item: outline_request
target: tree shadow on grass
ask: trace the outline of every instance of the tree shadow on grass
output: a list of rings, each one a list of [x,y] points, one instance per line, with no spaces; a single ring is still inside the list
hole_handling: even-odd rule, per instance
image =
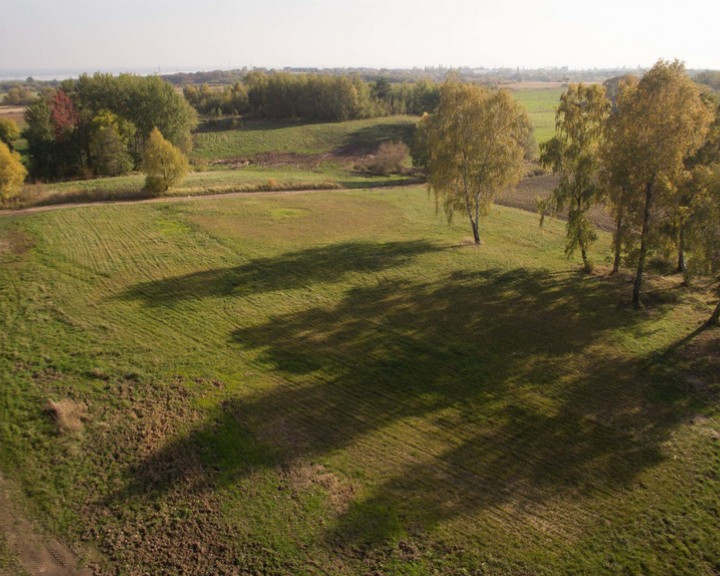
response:
[[[216,466],[208,481],[213,487],[231,485],[253,471],[296,461],[315,461],[346,450],[373,453],[356,464],[372,481],[366,494],[354,499],[326,534],[330,544],[353,548],[385,544],[414,529],[427,530],[441,522],[510,503],[519,508],[536,506],[555,498],[569,499],[630,487],[639,473],[663,460],[661,445],[689,407],[675,380],[654,371],[648,360],[615,355],[602,341],[604,334],[625,327],[641,328],[647,317],[617,308],[617,293],[604,279],[517,269],[455,274],[438,283],[387,282],[353,289],[334,307],[316,307],[276,317],[261,325],[236,330],[232,337],[239,348],[260,351],[260,360],[284,380],[271,390],[249,399],[230,398],[208,421],[147,459],[136,469],[130,491],[163,490],[177,483],[181,470],[159,478],[146,475],[180,454],[194,453],[207,466]],[[673,393],[658,396],[658,387]]]
[[[378,146],[383,142],[398,141],[402,141],[409,147],[412,145],[414,134],[416,128],[414,123],[410,122],[399,122],[395,123],[385,123],[377,124],[362,128],[348,135],[342,146],[333,151],[333,153],[340,156],[347,155],[354,155],[360,153],[371,153],[377,150]]]
[[[308,287],[318,283],[336,282],[351,272],[375,272],[400,266],[425,253],[442,250],[441,246],[424,241],[395,242],[383,243],[357,241],[310,248],[273,257],[256,259],[240,266],[199,271],[195,273],[137,284],[123,293],[120,297],[127,300],[140,300],[151,306],[172,306],[179,300],[226,296],[239,296]]]

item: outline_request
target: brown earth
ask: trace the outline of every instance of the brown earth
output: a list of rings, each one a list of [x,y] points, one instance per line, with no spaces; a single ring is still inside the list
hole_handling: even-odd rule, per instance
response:
[[[25,108],[21,106],[0,106],[0,118],[7,118],[14,121],[18,123],[24,122],[24,112]]]
[[[22,499],[14,484],[0,475],[0,537],[7,543],[6,550],[10,556],[0,569],[0,576],[14,576],[25,573],[31,576],[91,576],[93,573],[90,568],[80,566],[80,559],[69,547],[57,539],[46,534],[24,514],[18,504]]]

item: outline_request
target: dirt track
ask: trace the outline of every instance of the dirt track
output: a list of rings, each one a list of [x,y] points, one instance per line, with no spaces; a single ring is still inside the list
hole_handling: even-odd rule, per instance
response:
[[[198,200],[210,200],[243,196],[292,195],[326,191],[327,189],[311,190],[267,191],[254,191],[231,192],[219,194],[184,196],[171,196],[134,200],[115,200],[77,203],[55,204],[31,207],[13,210],[0,210],[0,216],[14,216],[62,209],[77,208],[100,205],[152,203],[163,202],[182,202]],[[524,178],[519,184],[516,190],[501,195],[495,200],[497,204],[524,209],[532,212],[536,211],[536,197],[546,195],[556,185],[557,179],[551,175]],[[383,190],[390,190],[408,187],[408,185],[382,187]],[[338,189],[333,192],[341,192],[349,190]]]
[[[79,559],[69,548],[56,539],[46,535],[22,513],[17,504],[20,500],[17,488],[0,474],[0,537],[5,540],[10,557],[0,569],[0,576],[16,576],[19,569],[31,576],[92,576],[92,570],[79,567]]]

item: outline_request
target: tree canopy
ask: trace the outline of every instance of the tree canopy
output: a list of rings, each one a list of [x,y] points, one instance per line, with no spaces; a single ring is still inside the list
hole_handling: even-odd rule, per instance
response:
[[[12,120],[8,118],[0,118],[0,142],[4,143],[12,150],[14,141],[19,138],[20,134],[18,125]]]
[[[525,151],[524,145],[531,127],[528,115],[506,90],[491,91],[478,86],[448,80],[441,89],[439,105],[435,113],[423,119],[423,129],[428,152],[429,187],[434,192],[437,203],[442,205],[449,220],[456,210],[463,210],[468,214],[476,246],[480,244],[479,217],[486,214],[496,193],[516,184],[522,174]]]
[[[0,142],[0,203],[4,204],[16,196],[19,192],[25,179],[27,172],[20,159],[19,154],[10,150],[6,143]]]
[[[60,89],[47,91],[26,110],[26,131],[33,176],[50,179],[88,174],[118,174],[140,165],[144,145],[154,127],[158,128],[170,142],[187,154],[192,148],[191,132],[197,121],[195,111],[171,85],[157,76],[143,77],[126,74],[118,76],[97,73],[93,76],[83,75],[77,80],[64,81]]]
[[[642,282],[647,254],[657,242],[657,226],[661,209],[668,206],[686,174],[686,161],[705,141],[712,114],[701,97],[698,87],[686,74],[681,62],[666,62],[661,60],[638,82],[636,87],[628,86],[621,95],[613,121],[614,141],[613,153],[608,155],[609,171],[625,179],[625,184],[641,200],[628,207],[637,213],[630,215],[640,227],[640,246],[637,259],[637,269],[633,295],[633,305],[639,308]]]

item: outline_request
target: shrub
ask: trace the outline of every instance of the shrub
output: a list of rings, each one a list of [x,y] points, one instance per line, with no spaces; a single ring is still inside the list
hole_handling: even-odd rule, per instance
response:
[[[0,118],[0,141],[3,142],[12,150],[13,148],[12,144],[14,140],[18,139],[21,134],[17,125],[13,120],[6,118]]]
[[[145,187],[148,192],[155,195],[163,194],[172,186],[182,181],[189,169],[187,160],[180,150],[165,139],[157,128],[153,128],[148,139],[143,156],[143,170],[146,175]]]
[[[368,168],[372,173],[382,175],[388,175],[392,173],[401,173],[409,154],[409,150],[406,144],[400,141],[394,141],[392,142],[383,142],[379,147],[377,152],[369,163]]]
[[[21,162],[19,154],[11,151],[5,143],[0,142],[0,204],[4,204],[17,195],[22,187],[27,171]]]

